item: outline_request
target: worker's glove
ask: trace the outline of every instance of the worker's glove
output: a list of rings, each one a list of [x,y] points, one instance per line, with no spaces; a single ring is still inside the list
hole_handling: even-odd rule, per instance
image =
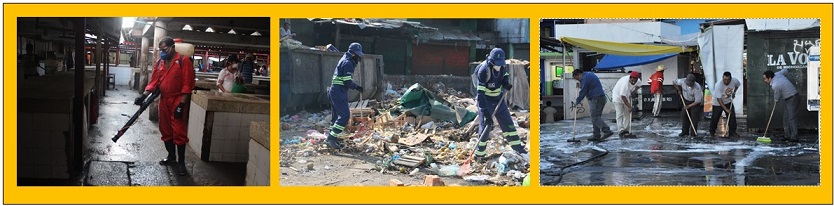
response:
[[[139,97],[135,98],[134,103],[136,105],[142,105],[144,101],[147,96],[143,94]]]
[[[364,92],[364,90],[361,86],[357,86],[355,89],[360,92]]]
[[[185,108],[185,103],[182,103],[181,101],[174,111],[174,117],[177,119],[181,119],[183,116],[183,112]]]

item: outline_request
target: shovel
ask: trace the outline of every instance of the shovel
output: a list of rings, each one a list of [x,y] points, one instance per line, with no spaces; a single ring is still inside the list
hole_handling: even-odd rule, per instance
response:
[[[474,157],[474,153],[477,149],[477,144],[476,144],[469,156],[467,160],[463,163],[457,173],[458,176],[462,176],[468,174],[472,172],[471,166],[471,162]],[[500,101],[495,107],[491,116],[487,117],[491,119],[496,114],[497,110],[497,109],[505,99],[505,96],[502,92],[501,96],[502,96]],[[480,138],[487,130],[486,128],[479,133],[478,137]],[[492,125],[487,125],[489,126],[484,126],[487,127]]]
[[[775,101],[774,104],[774,105],[770,116],[764,133],[763,136],[758,137],[757,140],[758,142],[769,143],[771,142],[771,139],[766,136],[766,134],[769,128],[770,122],[771,124],[772,117],[774,113],[776,105]]]

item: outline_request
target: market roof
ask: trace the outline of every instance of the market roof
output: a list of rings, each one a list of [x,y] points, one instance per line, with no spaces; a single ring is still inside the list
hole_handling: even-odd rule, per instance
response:
[[[475,34],[471,32],[466,32],[459,30],[436,30],[432,31],[426,32],[421,32],[418,37],[422,41],[485,41],[479,37]]]
[[[436,28],[427,26],[415,21],[411,21],[396,19],[372,19],[350,18],[310,18],[309,21],[316,23],[327,23],[336,24],[351,25],[359,27],[360,29],[369,28],[395,29],[406,28],[415,28],[421,30],[439,30]]]
[[[694,49],[683,46],[670,46],[654,45],[642,44],[624,43],[604,41],[567,37],[563,37],[559,40],[563,42],[596,52],[606,54],[612,54],[626,56],[642,56],[666,54],[686,52],[692,51]]]

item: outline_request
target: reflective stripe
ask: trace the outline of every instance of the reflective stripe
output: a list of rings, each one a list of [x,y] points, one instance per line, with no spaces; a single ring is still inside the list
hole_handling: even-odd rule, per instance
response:
[[[518,136],[517,131],[513,131],[511,132],[507,132],[503,133],[503,136],[506,137],[513,136],[517,136],[517,134]]]
[[[495,89],[488,89],[487,87],[483,86],[479,86],[478,85],[477,90],[481,91],[485,91],[484,92],[487,96],[491,96],[495,97],[500,95],[502,87],[499,87]]]
[[[352,76],[334,76],[332,80],[332,84],[335,85],[344,85],[344,82],[347,81],[352,81]]]
[[[486,155],[486,151],[475,151],[475,153],[473,153],[477,156],[481,156],[482,157]]]
[[[338,133],[333,132],[335,131],[330,131],[330,135],[334,137],[338,137]]]
[[[335,124],[331,127],[333,128],[341,130],[343,130],[346,128],[343,126],[341,126],[337,124]]]
[[[510,140],[509,145],[513,146],[516,145],[520,145],[522,144],[521,140],[514,140],[516,141],[511,141]]]
[[[479,141],[478,146],[486,146],[487,144],[487,142],[480,142]]]

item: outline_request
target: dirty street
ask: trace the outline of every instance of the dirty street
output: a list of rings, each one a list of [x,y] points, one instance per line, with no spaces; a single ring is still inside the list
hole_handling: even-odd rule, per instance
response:
[[[581,143],[566,142],[573,137],[572,131],[573,119],[541,125],[541,185],[791,185],[818,185],[820,180],[819,168],[820,158],[816,131],[805,131],[801,133],[802,142],[796,143],[756,143],[756,136],[761,133],[741,132],[739,138],[678,137],[680,124],[677,117],[664,113],[662,118],[646,118],[634,121],[633,130],[637,138],[626,138],[612,137],[603,142],[585,141],[592,135],[586,132],[577,132],[576,137]],[[587,131],[591,130],[589,118],[579,118],[577,124],[577,131]]]
[[[281,81],[280,186],[457,186],[483,185],[494,186],[519,186],[529,183],[529,141],[530,137],[529,86],[529,38],[524,38],[524,31],[512,28],[529,27],[529,22],[523,19],[469,19],[461,20],[427,19],[408,20],[394,19],[284,19],[282,23],[281,57]],[[334,40],[310,37],[325,34],[335,36]]]

